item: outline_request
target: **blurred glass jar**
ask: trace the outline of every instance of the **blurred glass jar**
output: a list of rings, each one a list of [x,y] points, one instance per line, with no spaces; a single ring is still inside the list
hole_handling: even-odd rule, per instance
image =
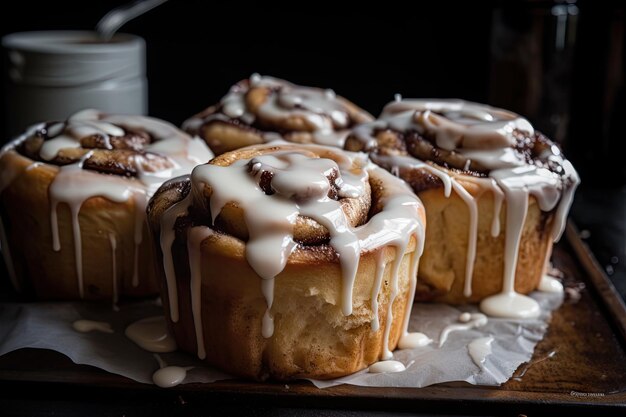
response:
[[[504,2],[494,9],[491,42],[491,67],[490,100],[491,104],[513,110],[527,117],[539,129],[558,142],[563,142],[566,135],[569,118],[573,58],[577,35],[579,10],[576,0],[547,1],[527,0],[519,2]]]
[[[101,41],[95,32],[71,31],[38,31],[15,33],[3,37],[2,44],[7,52],[7,89],[5,110],[6,132],[9,137],[17,134],[33,123],[49,120],[63,120],[80,109],[93,108],[116,113],[147,114],[147,83],[145,67],[145,43],[142,38],[127,34],[117,34],[109,41]]]

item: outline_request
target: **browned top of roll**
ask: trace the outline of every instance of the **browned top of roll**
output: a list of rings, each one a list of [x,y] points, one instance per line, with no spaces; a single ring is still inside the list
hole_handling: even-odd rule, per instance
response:
[[[77,163],[84,169],[122,176],[135,177],[144,172],[156,172],[173,168],[177,165],[172,158],[186,151],[191,137],[166,122],[144,116],[115,116],[92,110],[85,110],[72,116],[66,121],[44,123],[34,126],[14,143],[16,151],[33,160],[60,166]],[[163,146],[163,141],[172,140],[172,145]]]
[[[250,79],[243,80],[232,87],[229,93],[217,104],[210,107],[186,121],[182,127],[190,133],[204,137],[212,148],[222,149],[223,144],[215,143],[229,138],[213,138],[209,127],[216,125],[232,126],[254,135],[260,135],[263,142],[281,138],[291,142],[326,144],[336,142],[342,145],[349,129],[358,124],[373,120],[372,116],[344,98],[335,95],[334,91],[310,87],[297,86],[286,81],[270,77],[263,77],[254,74]],[[248,139],[240,145],[259,143]],[[226,146],[225,149],[232,150],[236,146]],[[242,140],[237,138],[232,140],[238,143]]]

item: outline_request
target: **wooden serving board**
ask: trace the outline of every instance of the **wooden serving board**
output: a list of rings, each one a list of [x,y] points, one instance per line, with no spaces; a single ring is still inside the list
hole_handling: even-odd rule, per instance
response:
[[[74,364],[67,358],[55,352],[41,350],[25,349],[0,357],[0,406],[3,401],[15,410],[28,403],[32,413],[37,413],[54,404],[76,405],[74,411],[80,413],[81,405],[96,403],[117,404],[116,410],[146,410],[147,405],[161,404],[165,407],[211,411],[222,410],[291,410],[289,414],[314,415],[323,408],[325,415],[346,415],[347,410],[366,410],[371,413],[404,411],[455,414],[521,414],[566,412],[570,415],[583,414],[593,411],[626,415],[626,307],[572,225],[568,225],[567,238],[555,248],[553,264],[565,273],[565,287],[580,289],[578,302],[568,297],[561,308],[555,312],[547,335],[537,346],[531,363],[520,365],[513,378],[500,387],[473,386],[466,383],[448,383],[422,388],[373,388],[344,385],[321,390],[306,382],[282,383],[255,383],[240,381],[227,381],[208,384],[187,384],[166,390],[143,384],[87,366]],[[38,400],[42,406],[31,405]]]

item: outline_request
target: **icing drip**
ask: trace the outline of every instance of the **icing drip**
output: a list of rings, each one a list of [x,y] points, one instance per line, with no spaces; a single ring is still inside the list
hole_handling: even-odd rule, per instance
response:
[[[431,141],[440,149],[451,152],[452,157],[465,159],[465,169],[475,162],[488,170],[488,178],[465,176],[465,180],[473,182],[492,191],[494,198],[493,218],[491,228],[491,235],[496,238],[500,233],[499,217],[502,205],[506,200],[506,225],[503,288],[501,293],[487,298],[481,303],[481,309],[491,315],[513,318],[534,317],[540,313],[536,301],[515,292],[515,274],[520,241],[526,217],[529,197],[534,197],[543,212],[554,211],[552,238],[557,241],[562,234],[575,189],[580,179],[570,162],[565,160],[555,145],[543,150],[542,156],[557,167],[560,173],[544,168],[545,162],[529,164],[514,148],[518,132],[531,136],[536,133],[527,120],[511,112],[461,100],[404,100],[398,98],[388,104],[377,121],[357,126],[354,130],[353,137],[360,141],[366,150],[374,151],[378,145],[376,132],[389,129],[404,133],[416,132]],[[476,200],[455,178],[456,174],[434,164],[424,162],[411,156],[383,155],[373,152],[371,156],[373,160],[400,176],[403,169],[421,169],[439,178],[443,184],[445,197],[453,189],[468,206],[470,216],[464,287],[464,295],[470,298],[476,247],[478,216]]]
[[[329,146],[342,147],[349,132],[349,127],[356,122],[352,118],[351,112],[343,101],[338,99],[334,91],[310,87],[298,86],[281,79],[254,74],[248,81],[239,83],[232,87],[230,91],[220,102],[220,112],[214,113],[200,117],[194,117],[186,121],[183,125],[184,130],[197,131],[202,125],[214,121],[222,121],[227,122],[232,119],[239,120],[249,125],[253,125],[260,120],[263,125],[270,126],[262,136],[265,141],[269,142],[281,136],[274,129],[290,132],[310,132],[314,143]],[[268,89],[267,97],[264,102],[253,110],[250,106],[247,99],[251,90],[260,89]],[[294,124],[293,120],[299,118],[303,120],[303,124]],[[362,113],[360,118],[369,120],[369,116]]]
[[[159,355],[155,354],[155,358],[159,364],[159,368],[153,375],[152,379],[155,385],[159,386],[161,388],[170,388],[179,385],[184,381],[189,370],[193,369],[193,367],[189,367],[169,366],[161,359]]]
[[[297,248],[293,236],[293,228],[300,213],[317,221],[330,231],[331,238],[330,243],[339,254],[344,277],[342,301],[342,311],[346,316],[352,313],[351,295],[352,287],[358,264],[356,259],[360,250],[358,238],[351,228],[339,202],[328,198],[330,185],[324,173],[340,169],[332,160],[320,158],[308,158],[300,153],[287,152],[271,155],[262,155],[250,160],[240,160],[227,167],[205,165],[195,168],[191,179],[198,188],[203,184],[210,185],[213,191],[210,202],[211,213],[214,221],[227,203],[235,202],[244,210],[244,219],[249,231],[249,239],[246,245],[246,258],[251,266],[264,281],[262,287],[268,308],[264,318],[263,337],[270,337],[274,330],[270,311],[273,298],[273,280],[284,268],[290,254]],[[352,177],[349,173],[344,173],[344,192],[356,197],[363,192],[363,182],[367,176]],[[272,172],[272,186],[279,198],[268,198],[260,188],[258,182],[263,172]],[[252,178],[247,169],[248,165],[252,167]]]
[[[415,293],[417,285],[417,276],[419,265],[419,260],[423,253],[425,238],[425,231],[423,225],[419,225],[416,231],[417,241],[416,251],[411,254],[411,263],[409,273],[409,302],[412,304],[415,297]],[[401,348],[414,348],[424,346],[430,343],[430,339],[422,333],[416,332],[409,332],[408,329],[410,318],[412,308],[407,308],[403,320],[402,334],[397,346]]]
[[[61,151],[81,147],[81,139],[96,136],[102,143],[103,149],[113,150],[111,138],[125,136],[126,130],[146,132],[154,138],[154,142],[143,145],[142,151],[133,157],[138,169],[137,178],[130,178],[83,169],[85,163],[95,151],[89,151],[77,162],[59,167],[57,175],[49,186],[50,218],[53,250],[61,251],[57,210],[59,204],[66,203],[70,209],[77,285],[81,299],[85,294],[83,275],[82,236],[80,222],[80,211],[84,202],[95,197],[101,197],[116,203],[124,203],[134,198],[134,245],[132,286],[139,286],[139,248],[142,242],[146,206],[149,198],[163,182],[171,177],[189,173],[195,165],[208,161],[213,156],[200,138],[192,138],[169,123],[143,116],[107,115],[95,110],[84,110],[73,115],[65,122],[34,125],[23,135],[2,149],[2,156],[9,152],[16,152],[15,147],[34,136],[43,134],[46,138],[39,149],[39,157],[46,162],[58,157]],[[150,155],[161,155],[168,161],[167,168],[153,170],[144,170],[142,163]],[[5,258],[11,276],[15,277],[12,261],[4,233],[0,233]],[[0,194],[21,172],[9,176],[11,170],[3,171],[0,183]],[[114,305],[117,301],[117,277],[114,269]],[[113,253],[117,246],[117,236],[110,240]],[[112,267],[117,268],[114,255]],[[42,163],[35,163],[30,166],[35,168]],[[0,232],[5,230],[0,226]]]
[[[564,289],[563,284],[555,278],[548,275],[544,274],[541,279],[538,290],[544,292],[563,293]]]
[[[194,227],[189,230],[187,241],[187,245],[189,257],[190,273],[190,287],[192,314],[197,346],[197,354],[200,359],[204,359],[206,355],[202,323],[202,315],[201,270],[202,265],[201,248],[202,241],[214,233],[210,228],[203,226]]]
[[[211,193],[208,203],[213,223],[227,205],[232,202],[242,209],[244,221],[249,234],[245,249],[246,260],[261,279],[261,291],[268,306],[262,320],[262,335],[266,338],[273,336],[274,326],[272,312],[274,280],[286,266],[289,257],[298,246],[294,238],[294,227],[299,216],[310,217],[329,231],[331,245],[338,254],[343,278],[341,296],[341,308],[344,315],[352,314],[352,290],[362,250],[377,251],[377,277],[371,296],[373,314],[372,329],[378,331],[378,297],[385,268],[383,245],[395,246],[397,255],[391,267],[391,291],[384,334],[384,357],[390,357],[388,341],[392,320],[392,305],[398,293],[398,273],[402,258],[412,238],[418,241],[418,252],[412,255],[410,269],[415,272],[423,246],[424,228],[419,218],[420,202],[408,188],[385,171],[362,160],[362,156],[337,153],[335,160],[307,156],[309,150],[330,150],[311,145],[302,150],[280,150],[270,154],[262,154],[250,159],[237,160],[228,166],[207,164],[196,167],[191,174],[192,191],[183,199],[166,210],[161,221],[161,246],[163,251],[172,321],[178,320],[176,280],[171,251],[175,236],[174,227],[177,218],[187,214],[195,196],[203,196],[205,187],[210,187]],[[369,171],[374,170],[386,186],[386,196],[381,199],[382,210],[373,216],[363,225],[353,226],[342,209],[341,202],[329,197],[332,179],[338,197],[356,198],[362,196]],[[201,225],[189,229],[187,242],[191,275],[192,306],[199,356],[203,358],[204,352],[200,306],[201,294],[201,244],[213,231]],[[271,176],[270,185],[262,185],[264,176]],[[411,281],[410,298],[415,290],[415,283]],[[404,319],[407,327],[410,310]]]
[[[176,386],[180,384],[185,380],[188,371],[192,369],[191,367],[166,366],[156,371],[153,375],[153,383],[161,388],[170,388]]]
[[[436,168],[431,165],[407,156],[388,156],[372,154],[371,159],[376,163],[387,168],[397,176],[401,176],[402,169],[422,169],[434,175],[441,180],[444,186],[444,196],[449,197],[453,189],[466,204],[468,208],[470,219],[470,223],[468,231],[468,249],[466,255],[466,262],[464,295],[468,297],[471,296],[471,286],[476,250],[476,245],[478,222],[478,213],[476,201],[456,180],[445,172]],[[497,194],[496,205],[494,208],[494,219],[496,209],[499,217],[499,210],[502,200],[502,191]],[[499,233],[499,220],[494,220],[494,225],[491,230],[497,229]]]
[[[135,210],[134,239],[134,259],[132,283],[132,287],[138,287],[139,283],[139,248],[142,242],[143,231],[143,227],[146,215],[145,214],[147,203],[147,197],[142,193],[136,192],[134,195]]]
[[[262,335],[264,338],[268,338],[272,336],[274,332],[274,322],[271,310],[273,304],[274,296],[274,284],[275,278],[271,278],[262,280],[261,285],[262,292],[267,304],[267,308],[264,314],[262,321]]]
[[[458,318],[459,323],[454,323],[447,326],[443,329],[440,335],[439,342],[439,347],[443,346],[447,339],[449,334],[454,331],[464,330],[468,330],[472,328],[479,327],[486,325],[488,321],[487,317],[483,314],[479,313],[470,314],[466,313],[462,313]]]
[[[192,193],[189,193],[181,202],[168,208],[163,215],[161,222],[160,238],[159,240],[163,256],[163,265],[166,278],[166,284],[170,309],[170,317],[173,322],[177,323],[179,318],[178,297],[178,292],[176,282],[176,277],[172,253],[172,248],[175,238],[174,226],[178,218],[186,214],[191,203],[192,199]]]
[[[486,357],[492,353],[492,349],[491,345],[494,340],[495,339],[491,336],[479,338],[474,340],[468,344],[468,351],[473,361],[479,368],[483,369]]]
[[[393,320],[393,304],[398,293],[398,274],[402,258],[403,257],[397,256],[393,262],[392,269],[391,290],[389,302],[387,306],[387,321],[388,325],[385,326],[383,337],[383,348],[382,359],[387,360],[392,359],[393,355],[389,348],[389,336],[391,328],[390,324]],[[404,253],[405,247],[399,248],[395,249],[400,253]]]
[[[432,339],[431,339],[423,333],[419,332],[412,332],[404,335],[400,340],[397,346],[401,349],[412,349],[420,347],[426,346],[432,342]]]
[[[112,309],[115,311],[119,311],[118,303],[119,299],[118,285],[117,272],[116,255],[117,245],[117,241],[114,233],[109,233],[109,239],[111,247],[112,271],[112,290],[113,294],[112,301]]]
[[[155,316],[139,320],[129,325],[125,330],[125,335],[136,344],[143,349],[150,352],[161,353],[172,352],[177,349],[176,342],[170,333],[164,316]]]
[[[373,287],[372,286],[371,305],[373,317],[371,324],[372,331],[378,331],[380,326],[378,314],[379,308],[378,298],[380,291],[384,273],[386,265],[384,257],[384,250],[380,249],[377,253],[376,258],[377,267],[376,265],[376,275]]]
[[[72,326],[75,331],[83,333],[89,333],[87,332],[97,331],[105,333],[114,333],[113,329],[112,329],[110,324],[106,322],[98,321],[87,320],[81,319],[73,322]]]
[[[139,188],[133,188],[132,181],[115,176],[107,176],[82,169],[82,165],[79,163],[60,167],[57,175],[49,188],[49,195],[51,207],[50,217],[53,249],[57,252],[61,250],[57,212],[57,208],[60,203],[65,203],[69,206],[72,222],[72,230],[77,281],[80,297],[84,298],[82,258],[82,237],[80,229],[79,214],[81,206],[87,199],[97,196],[103,197],[111,201],[118,203],[126,202],[135,192],[144,192]]]
[[[401,362],[390,360],[386,360],[384,361],[380,361],[373,364],[369,367],[368,372],[371,373],[392,373],[401,372],[407,369]]]

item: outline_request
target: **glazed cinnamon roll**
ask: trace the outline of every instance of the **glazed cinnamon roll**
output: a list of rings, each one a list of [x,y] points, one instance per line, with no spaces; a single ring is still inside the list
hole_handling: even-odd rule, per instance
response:
[[[121,295],[144,296],[158,293],[158,282],[155,276],[152,246],[144,226],[147,201],[162,182],[177,175],[188,174],[195,165],[208,161],[213,155],[200,138],[193,139],[167,122],[147,117],[111,115],[92,110],[84,110],[64,121],[38,124],[3,148],[0,157],[0,202],[2,251],[15,287],[42,299],[113,299],[114,304]]]
[[[417,299],[434,299],[452,303],[481,302],[481,308],[490,315],[508,317],[529,317],[539,314],[538,303],[525,295],[538,287],[551,252],[552,243],[561,236],[574,191],[579,181],[576,171],[563,156],[558,146],[534,129],[527,120],[509,111],[459,100],[398,100],[387,105],[377,121],[357,127],[346,143],[346,149],[367,151],[375,162],[407,181],[425,205],[428,224],[425,247],[418,278]]]
[[[202,137],[217,155],[246,146],[265,143],[278,139],[299,143],[312,143],[342,147],[345,139],[352,127],[360,123],[373,120],[372,116],[345,99],[336,95],[333,90],[299,86],[280,79],[256,75],[233,86],[228,94],[216,105],[208,108],[185,122],[182,127],[192,134]]]
[[[406,334],[415,286],[415,273],[421,249],[424,213],[420,202],[404,183],[367,161],[362,154],[349,154],[341,150],[315,145],[280,144],[252,146],[218,156],[209,163],[195,168],[190,177],[171,180],[161,187],[149,204],[148,215],[163,263],[162,273],[166,290],[163,299],[179,347],[230,373],[255,379],[332,378],[358,371],[381,359],[389,359],[401,336]]]

